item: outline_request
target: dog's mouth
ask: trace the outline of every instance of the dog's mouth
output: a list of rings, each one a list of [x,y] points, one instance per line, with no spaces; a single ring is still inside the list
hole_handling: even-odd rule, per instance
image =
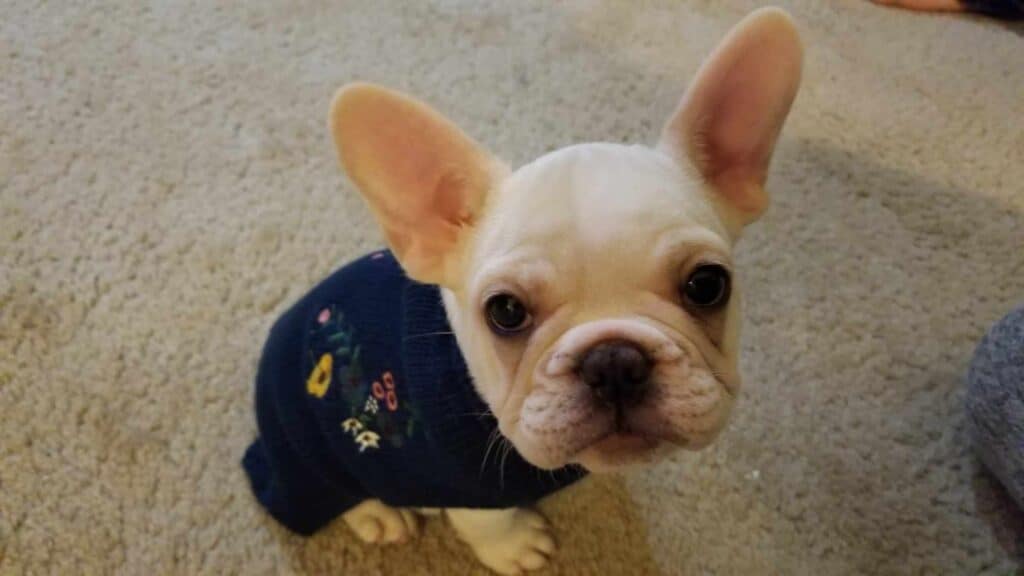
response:
[[[545,468],[556,468],[570,463],[579,464],[593,472],[610,471],[634,464],[651,463],[667,449],[681,445],[669,430],[661,430],[647,422],[648,415],[582,400],[578,402],[543,401],[536,403],[549,407],[553,405],[574,406],[579,410],[569,410],[575,414],[569,420],[541,418],[542,423],[550,425],[538,430],[520,420],[520,432],[527,432],[526,438],[520,438],[525,444],[517,446],[535,464]],[[543,414],[535,410],[528,410],[535,417]]]
[[[676,449],[697,450],[711,442],[724,424],[732,403],[730,394],[707,373],[700,377],[671,382],[660,382],[646,400],[630,406],[611,405],[593,400],[589,390],[578,384],[553,392],[539,391],[527,398],[518,425],[517,445],[523,455],[542,468],[554,468],[570,463],[578,464],[593,472],[611,472],[636,465],[652,464]]]
[[[585,449],[592,449],[605,454],[624,454],[628,452],[641,452],[653,447],[659,443],[672,441],[667,438],[662,438],[644,422],[642,418],[638,419],[636,415],[637,410],[619,405],[605,403],[603,409],[609,413],[607,429],[600,432],[594,440],[590,441]]]

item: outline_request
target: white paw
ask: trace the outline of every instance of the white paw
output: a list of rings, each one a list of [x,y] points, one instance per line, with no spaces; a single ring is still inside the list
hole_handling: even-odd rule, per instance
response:
[[[464,538],[485,566],[503,575],[517,575],[540,568],[547,564],[550,555],[554,552],[556,547],[546,520],[539,513],[526,509],[516,509],[500,524],[491,526],[489,530],[481,530],[475,534],[462,534]]]
[[[361,540],[367,543],[395,543],[404,542],[419,535],[419,521],[417,515],[412,510],[401,508],[393,508],[375,499],[363,502],[343,514],[342,518]]]

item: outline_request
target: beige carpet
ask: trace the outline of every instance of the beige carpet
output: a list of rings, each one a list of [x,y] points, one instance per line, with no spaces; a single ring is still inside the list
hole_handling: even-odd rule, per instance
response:
[[[629,2],[287,2],[283,1],[114,3],[10,0],[0,22],[0,574],[480,574],[468,552],[437,519],[416,545],[379,549],[360,546],[341,524],[305,540],[287,534],[264,515],[251,497],[237,460],[255,432],[250,403],[254,364],[268,326],[285,306],[338,264],[380,244],[374,224],[336,168],[324,119],[332,91],[346,80],[370,79],[407,90],[433,103],[514,164],[581,139],[650,142],[700,60],[754,2],[698,0],[645,5]],[[989,324],[1024,298],[1024,75],[1021,30],[979,19],[905,14],[860,1],[784,1],[803,28],[808,52],[805,81],[779,149],[770,183],[774,206],[740,248],[749,291],[745,336],[746,393],[731,427],[714,448],[620,478],[591,480],[542,504],[557,526],[562,550],[549,574],[1010,574],[1024,548],[1024,521],[972,459],[962,430],[961,379],[973,345]]]

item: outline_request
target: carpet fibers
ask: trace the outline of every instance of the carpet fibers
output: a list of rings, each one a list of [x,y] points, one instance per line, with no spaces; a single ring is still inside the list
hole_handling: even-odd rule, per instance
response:
[[[651,142],[705,53],[756,3],[738,0],[669,2],[385,1],[108,2],[7,0],[0,21],[0,574],[483,574],[468,551],[437,518],[416,544],[384,548],[364,547],[338,522],[308,540],[285,533],[256,506],[237,461],[256,431],[251,406],[255,361],[269,325],[287,305],[340,263],[382,244],[368,213],[338,170],[324,124],[329,100],[338,85],[357,78],[381,82],[425,98],[514,165],[566,144],[589,140]],[[742,364],[747,383],[733,422],[718,443],[702,453],[677,456],[653,468],[589,481],[542,504],[556,526],[561,550],[547,574],[1007,574],[1015,572],[1024,546],[1024,520],[975,462],[963,432],[962,379],[972,348],[989,324],[1024,299],[1024,86],[1020,28],[968,17],[908,14],[861,1],[780,0],[802,28],[807,51],[804,85],[778,148],[769,187],[774,205],[738,247],[747,296]]]

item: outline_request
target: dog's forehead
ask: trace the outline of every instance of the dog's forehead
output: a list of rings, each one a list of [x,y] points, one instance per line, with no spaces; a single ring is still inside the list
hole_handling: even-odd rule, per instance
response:
[[[498,190],[479,241],[478,249],[491,258],[526,247],[538,248],[557,258],[559,251],[569,257],[581,258],[580,250],[588,252],[587,256],[624,255],[633,247],[641,250],[666,231],[701,228],[724,234],[721,222],[693,169],[680,165],[662,153],[646,147],[599,143],[576,145],[550,153],[515,171]]]

